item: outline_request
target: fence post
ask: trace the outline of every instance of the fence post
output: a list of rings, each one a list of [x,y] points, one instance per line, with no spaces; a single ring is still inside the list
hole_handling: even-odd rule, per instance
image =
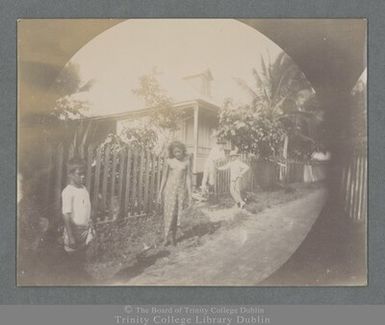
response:
[[[101,149],[100,145],[97,149],[96,154],[96,161],[95,176],[93,194],[92,209],[94,212],[95,217],[98,219],[99,216],[97,214],[98,210],[98,206],[99,186],[100,178],[101,158]]]
[[[356,178],[357,168],[357,164],[355,159],[353,159],[352,164],[353,162],[352,174],[352,178],[350,188],[350,209],[349,214],[351,218],[354,218],[354,206],[355,194]]]
[[[145,157],[143,148],[140,153],[140,155],[138,155],[139,161],[139,177],[138,186],[137,199],[138,197],[137,204],[137,212],[141,213],[143,208],[143,177],[145,164],[144,161]]]
[[[54,183],[55,185],[54,192],[54,196],[55,208],[57,217],[58,219],[60,217],[61,213],[61,195],[63,179],[63,175],[64,155],[64,148],[62,143],[60,143],[57,148],[56,171],[56,178]],[[53,222],[57,223],[58,221],[57,219]]]
[[[113,151],[113,157],[111,173],[110,181],[111,179],[110,192],[110,202],[109,207],[110,217],[113,217],[114,201],[115,193],[116,193],[115,189],[116,177],[117,157],[117,150],[116,147]]]
[[[108,194],[107,193],[108,175],[109,169],[110,149],[110,145],[107,145],[105,148],[104,153],[104,157],[102,185],[102,205],[103,215],[106,210],[107,206],[107,198]]]
[[[131,181],[131,174],[132,162],[135,157],[136,156],[133,156],[132,152],[128,147],[126,156],[127,158],[126,168],[126,172],[124,174],[124,170],[122,166],[122,179],[125,178],[125,199],[120,201],[123,202],[124,208],[124,217],[126,217],[129,211],[129,206],[131,211],[130,192],[130,188],[132,184]]]
[[[138,160],[138,153],[136,150],[134,153],[133,151],[132,165],[133,163],[132,171],[133,175],[132,186],[132,194],[131,205],[130,210],[131,214],[134,214],[136,210],[137,198],[137,188]]]
[[[357,184],[358,182],[357,175],[359,168],[359,166],[358,161],[356,156],[354,156],[354,164],[355,168],[353,177],[352,202],[352,214],[351,216],[353,221],[355,221],[356,217],[357,209],[356,205],[357,201]]]
[[[217,168],[218,166],[216,162],[215,165],[215,174],[214,191],[216,199],[217,201],[219,196],[218,193],[218,184],[219,176],[219,172]]]
[[[125,200],[123,196],[123,191],[124,175],[124,171],[126,156],[126,151],[127,150],[123,149],[120,151],[119,158],[119,166],[118,170],[119,175],[118,184],[118,201],[120,205],[120,211],[124,216],[124,214],[126,210]]]
[[[346,165],[346,182],[344,185],[344,209],[347,214],[349,214],[350,195],[350,191],[351,175],[352,174],[351,167],[351,162],[350,159]]]
[[[364,160],[362,155],[360,153],[359,157],[360,161],[360,172],[359,177],[360,181],[359,192],[359,196],[360,200],[358,209],[359,213],[359,220],[362,220],[362,207],[363,203],[362,199],[363,195],[363,187],[364,179],[363,181],[364,176],[363,172],[364,168]]]
[[[86,170],[86,187],[88,190],[91,195],[91,189],[92,179],[91,181],[92,175],[91,177],[92,173],[93,153],[93,147],[91,144],[87,149],[87,160],[86,165],[87,163]]]
[[[146,214],[148,212],[149,196],[149,189],[150,165],[150,154],[149,150],[146,150],[145,157],[145,161],[144,180],[144,190],[143,209]]]
[[[148,209],[151,213],[153,210],[154,203],[156,200],[156,191],[155,186],[156,174],[155,176],[156,170],[156,158],[154,154],[152,152],[150,156],[151,166],[151,175],[150,192],[149,194],[150,198],[149,207]]]
[[[363,171],[364,175],[363,194],[363,218],[366,223],[367,217],[367,155],[364,155],[364,167]]]

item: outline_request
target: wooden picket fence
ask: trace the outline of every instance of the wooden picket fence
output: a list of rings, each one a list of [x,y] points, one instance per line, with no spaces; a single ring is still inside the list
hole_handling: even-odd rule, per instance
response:
[[[356,154],[342,167],[341,186],[341,198],[343,207],[347,215],[355,222],[365,222],[367,217],[367,156],[365,152],[361,152]],[[242,157],[241,160],[250,166],[250,170],[245,175],[242,180],[242,188],[247,191],[251,191],[255,190],[259,187],[263,189],[271,187],[278,182],[289,184],[292,183],[299,183],[304,182],[304,174],[305,162],[288,161],[285,165],[267,161],[259,160],[252,158]],[[221,171],[217,171],[215,190],[217,195],[225,195],[229,193],[230,175],[229,170]],[[319,163],[310,163],[313,169],[313,174],[321,180],[324,178],[319,175],[325,173],[326,165]],[[220,163],[225,164],[229,160],[225,160]]]
[[[266,189],[272,188],[278,183],[300,183],[304,181],[304,163],[294,161],[290,161],[285,164],[279,164],[275,162],[244,156],[240,159],[250,167],[250,168],[243,178],[241,186],[243,190],[249,191],[253,191],[259,188]],[[230,170],[216,170],[216,176],[215,193],[218,195],[224,195],[229,193],[230,177]],[[220,162],[219,165],[225,165],[230,159],[225,159]]]
[[[303,162],[291,160],[289,160],[284,164],[280,164],[279,168],[280,172],[279,180],[280,182],[289,184],[294,183],[301,183],[305,181],[304,178],[304,169],[306,164]],[[307,163],[314,168],[313,163]]]
[[[153,212],[157,209],[156,200],[158,194],[162,175],[164,159],[148,151],[131,149],[127,146],[122,148],[111,145],[103,146],[89,146],[86,151],[86,174],[85,183],[90,195],[92,210],[92,217],[96,223],[110,222],[122,217],[132,217],[143,216]],[[60,216],[61,198],[61,192],[66,185],[66,163],[72,154],[60,145],[56,148],[47,150],[49,158],[47,161],[50,165],[45,187],[44,200],[47,207],[53,202],[53,213]]]
[[[92,209],[92,217],[96,223],[110,222],[120,218],[144,216],[155,212],[157,208],[156,199],[158,195],[163,170],[164,158],[156,155],[149,151],[131,149],[127,146],[118,148],[111,145],[102,146],[89,146],[86,151],[86,186],[90,194]],[[47,148],[44,159],[47,165],[46,171],[41,179],[42,185],[40,194],[43,207],[42,212],[51,218],[61,219],[61,193],[66,184],[66,163],[71,156],[71,151],[59,145],[53,148]],[[243,161],[251,167],[242,181],[242,188],[247,191],[253,191],[259,188],[266,189],[272,188],[278,183],[299,183],[304,182],[304,163],[300,162],[290,161],[285,164],[279,164],[269,161],[256,159],[252,157],[241,157]],[[344,209],[349,217],[356,221],[366,221],[367,209],[367,159],[365,154],[358,154],[344,166],[341,181],[341,191]],[[230,170],[218,170],[216,175],[215,194],[219,196],[229,194]],[[224,164],[228,162],[227,158],[219,164]]]
[[[343,202],[343,206],[346,213],[354,222],[365,222],[367,217],[367,155],[364,153],[357,153],[343,166],[341,181],[341,197]]]

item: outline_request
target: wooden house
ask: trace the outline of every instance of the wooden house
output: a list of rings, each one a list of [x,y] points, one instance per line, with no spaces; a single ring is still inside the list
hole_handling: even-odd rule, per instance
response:
[[[185,99],[175,103],[174,106],[184,112],[184,117],[179,128],[174,134],[174,139],[180,141],[186,145],[188,153],[193,154],[193,164],[192,169],[194,176],[195,184],[199,184],[203,171],[205,161],[217,139],[213,135],[214,131],[218,126],[218,121],[219,105],[214,103],[211,99],[211,89],[210,84],[213,79],[210,71],[207,70],[202,73],[185,77],[182,81],[184,88],[179,85],[177,91],[183,92],[187,89],[194,90],[183,94]],[[116,114],[91,118],[97,126],[98,123],[109,121],[109,132],[114,132],[119,133],[122,128],[138,120],[145,118],[153,112],[153,108],[143,108],[145,109],[133,110]]]

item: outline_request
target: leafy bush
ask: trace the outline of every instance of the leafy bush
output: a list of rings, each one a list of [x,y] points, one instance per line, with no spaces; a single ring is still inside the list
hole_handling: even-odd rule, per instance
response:
[[[218,137],[226,140],[230,140],[240,151],[254,154],[263,158],[268,158],[276,155],[282,145],[283,137],[285,133],[283,126],[276,113],[267,111],[260,105],[253,106],[245,106],[235,109],[230,106],[224,107],[221,111],[219,117],[219,124]]]

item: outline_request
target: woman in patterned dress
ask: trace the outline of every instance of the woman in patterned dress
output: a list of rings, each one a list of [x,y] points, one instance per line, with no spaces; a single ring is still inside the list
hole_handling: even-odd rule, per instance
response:
[[[176,233],[178,222],[182,212],[186,205],[186,201],[190,206],[191,202],[192,187],[190,161],[186,153],[186,148],[184,144],[178,141],[173,141],[168,148],[169,153],[169,157],[166,161],[158,198],[158,202],[163,204],[164,228],[164,244],[168,245],[170,234],[172,243],[175,247],[176,241]]]

